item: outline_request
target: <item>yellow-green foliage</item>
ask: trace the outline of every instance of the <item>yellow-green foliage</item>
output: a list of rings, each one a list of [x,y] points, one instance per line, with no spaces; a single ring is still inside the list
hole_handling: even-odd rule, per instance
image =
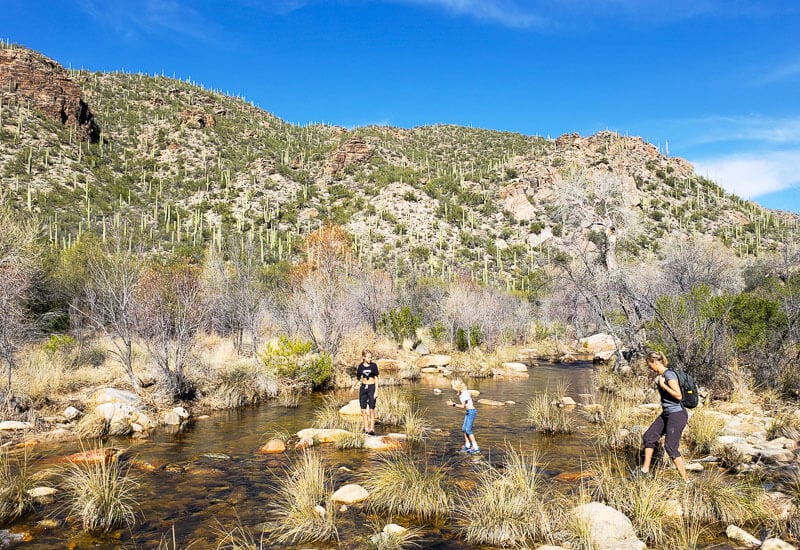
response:
[[[318,388],[324,386],[333,374],[332,360],[330,355],[326,352],[312,353],[312,343],[298,338],[292,338],[282,334],[277,341],[271,341],[259,355],[268,372],[272,373],[284,383],[301,387]]]
[[[4,524],[20,517],[34,508],[33,498],[27,493],[36,486],[46,477],[46,472],[32,473],[29,469],[27,456],[10,458],[6,450],[0,449],[0,524]]]

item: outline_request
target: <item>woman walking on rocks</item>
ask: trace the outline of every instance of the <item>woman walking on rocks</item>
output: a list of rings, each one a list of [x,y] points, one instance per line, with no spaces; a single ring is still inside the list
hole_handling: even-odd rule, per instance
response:
[[[662,412],[643,435],[644,445],[644,459],[641,469],[636,475],[649,475],[655,445],[661,437],[665,436],[665,450],[674,463],[684,481],[688,481],[683,459],[679,451],[679,444],[682,433],[688,422],[688,413],[681,403],[683,397],[677,375],[674,371],[668,368],[669,361],[662,352],[650,352],[645,359],[649,368],[658,375],[655,381],[661,398]]]

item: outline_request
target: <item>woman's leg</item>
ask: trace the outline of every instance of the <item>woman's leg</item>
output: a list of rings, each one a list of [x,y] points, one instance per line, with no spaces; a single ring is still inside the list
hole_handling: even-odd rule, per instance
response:
[[[679,450],[679,444],[682,433],[688,422],[688,413],[684,408],[682,411],[670,414],[667,418],[666,425],[665,449],[675,465],[683,479],[688,480],[684,462]]]
[[[663,415],[659,415],[644,434],[643,436],[644,446],[644,460],[641,469],[642,472],[649,472],[654,451],[655,445],[664,433],[666,425]]]

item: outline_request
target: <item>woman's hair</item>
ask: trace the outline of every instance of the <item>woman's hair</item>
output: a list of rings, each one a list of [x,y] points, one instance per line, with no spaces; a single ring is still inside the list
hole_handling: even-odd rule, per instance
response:
[[[466,387],[463,381],[459,378],[454,378],[451,382],[451,387],[455,390],[459,391],[465,389]]]
[[[363,349],[361,353],[362,358],[365,358],[367,354],[372,355],[371,351],[367,349]]]
[[[646,359],[648,361],[658,361],[663,364],[664,368],[668,366],[669,362],[665,354],[661,352],[657,351],[652,351],[647,354]]]

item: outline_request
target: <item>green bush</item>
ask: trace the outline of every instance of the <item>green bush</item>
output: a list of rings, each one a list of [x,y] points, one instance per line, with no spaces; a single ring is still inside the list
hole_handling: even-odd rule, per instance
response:
[[[380,327],[390,335],[398,342],[406,338],[414,338],[416,334],[416,330],[421,326],[421,316],[414,313],[409,306],[403,306],[401,307],[392,309],[382,315],[380,323]]]
[[[326,352],[312,353],[312,343],[298,338],[294,339],[282,334],[277,341],[268,343],[264,351],[260,353],[259,357],[269,372],[273,374],[285,384],[307,389],[317,389],[323,387],[330,379],[333,373],[331,356]]]

